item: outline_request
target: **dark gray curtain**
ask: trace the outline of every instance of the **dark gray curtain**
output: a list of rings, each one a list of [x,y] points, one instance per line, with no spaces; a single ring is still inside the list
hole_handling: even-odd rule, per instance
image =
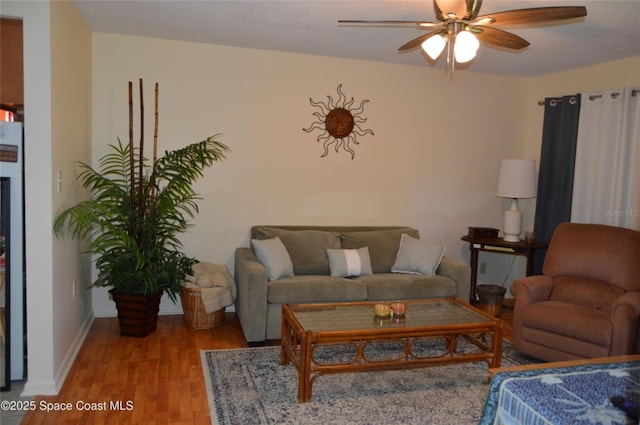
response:
[[[538,241],[548,243],[557,225],[563,222],[570,221],[572,198],[574,169],[580,105],[580,94],[553,98],[545,98],[543,130],[534,226],[534,232]],[[540,275],[546,250],[537,250],[534,259],[534,273]]]

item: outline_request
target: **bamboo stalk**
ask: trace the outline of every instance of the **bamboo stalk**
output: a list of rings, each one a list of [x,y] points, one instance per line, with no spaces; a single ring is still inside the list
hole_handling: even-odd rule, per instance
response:
[[[159,119],[158,106],[159,86],[157,82],[155,84],[155,116],[154,129],[153,144],[154,142],[153,151],[153,165],[155,166],[157,159],[157,147],[158,125],[158,121]]]
[[[144,111],[143,88],[143,80],[139,78],[140,104],[140,128],[139,157],[138,166],[139,164],[138,189],[138,213],[141,218],[144,214],[144,210],[145,206],[143,201],[144,179],[144,167],[143,169],[144,161]]]
[[[129,115],[129,148],[130,182],[131,208],[135,208],[135,200],[134,198],[135,188],[134,156],[133,139],[133,118],[132,83],[133,82],[129,81],[128,86]]]

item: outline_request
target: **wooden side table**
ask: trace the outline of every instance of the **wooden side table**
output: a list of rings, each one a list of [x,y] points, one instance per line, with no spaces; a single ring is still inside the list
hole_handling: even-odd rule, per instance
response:
[[[503,239],[498,237],[493,238],[489,237],[472,237],[466,235],[461,237],[461,240],[469,243],[470,251],[471,282],[470,289],[470,304],[476,304],[476,293],[479,251],[483,251],[500,254],[516,255],[526,257],[526,276],[530,276],[533,271],[533,256],[536,249],[547,249],[547,244],[538,242],[532,243],[527,243],[523,241],[515,242],[508,242]]]

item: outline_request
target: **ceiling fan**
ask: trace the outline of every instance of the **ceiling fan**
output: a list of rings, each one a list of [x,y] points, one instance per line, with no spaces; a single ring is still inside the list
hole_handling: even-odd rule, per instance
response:
[[[481,42],[508,49],[519,50],[529,46],[529,42],[514,34],[494,27],[493,25],[518,25],[539,24],[583,17],[587,15],[586,7],[582,6],[542,7],[502,11],[478,16],[483,0],[433,0],[437,22],[419,21],[363,20],[338,20],[339,24],[356,25],[397,26],[408,26],[431,31],[403,44],[398,51],[407,51],[421,46],[432,60],[436,60],[447,46],[447,63],[453,72],[455,63],[464,63],[473,59]]]

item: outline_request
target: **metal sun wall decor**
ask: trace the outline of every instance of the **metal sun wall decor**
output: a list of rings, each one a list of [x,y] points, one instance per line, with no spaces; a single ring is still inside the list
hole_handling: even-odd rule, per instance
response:
[[[328,101],[325,103],[319,101],[315,102],[310,98],[309,100],[311,105],[320,109],[320,112],[314,112],[313,115],[319,120],[312,123],[309,128],[303,128],[303,131],[310,133],[316,129],[323,132],[316,138],[317,142],[322,142],[324,151],[321,157],[323,158],[328,155],[330,146],[335,144],[335,151],[339,152],[340,148],[350,153],[352,160],[355,156],[355,151],[353,150],[352,143],[358,146],[357,136],[364,136],[367,134],[375,135],[371,129],[363,129],[359,126],[368,120],[360,115],[364,112],[364,105],[370,101],[366,99],[361,101],[360,106],[356,109],[351,108],[354,102],[353,96],[348,102],[342,91],[342,83],[337,88],[338,98],[335,102],[331,96],[327,95]]]

